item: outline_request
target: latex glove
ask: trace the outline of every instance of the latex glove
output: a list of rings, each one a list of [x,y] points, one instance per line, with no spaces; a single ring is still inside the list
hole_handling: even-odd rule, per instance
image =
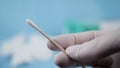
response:
[[[65,49],[67,54],[73,59],[79,62],[80,64],[89,65],[93,66],[97,68],[101,68],[105,66],[106,64],[107,68],[112,64],[112,59],[109,57],[110,58],[105,58],[107,57],[115,53],[120,51],[120,30],[115,30],[117,31],[108,31],[110,32],[102,31],[90,31],[81,33],[69,34],[62,35],[51,38],[55,41]],[[71,61],[63,52],[58,53],[55,57],[55,63],[60,67],[64,67],[75,66],[75,62]],[[59,48],[55,47],[52,43],[48,42],[48,48],[50,48],[52,50],[59,50]]]

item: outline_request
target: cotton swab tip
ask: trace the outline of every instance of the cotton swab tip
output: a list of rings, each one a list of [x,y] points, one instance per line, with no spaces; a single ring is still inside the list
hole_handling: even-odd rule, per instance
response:
[[[33,24],[32,20],[31,20],[27,18],[26,21],[28,24]]]
[[[37,28],[37,27],[32,20],[27,18],[26,21],[29,25],[35,28]]]

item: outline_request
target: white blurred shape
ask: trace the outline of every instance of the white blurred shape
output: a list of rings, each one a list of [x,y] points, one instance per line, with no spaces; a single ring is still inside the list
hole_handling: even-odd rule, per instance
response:
[[[103,21],[102,23],[101,21],[100,28],[102,30],[114,30],[120,28],[120,21]]]
[[[43,61],[47,60],[51,57],[52,53],[53,52],[49,50],[46,45],[47,45],[47,40],[42,37],[41,36],[36,34],[28,36],[25,36],[25,34],[20,34],[16,36],[11,39],[4,41],[2,45],[3,46],[2,49],[2,55],[6,56],[11,55],[12,55],[12,59],[11,64],[14,66],[16,66],[20,64],[26,63],[30,63],[34,61],[35,60],[39,60]]]

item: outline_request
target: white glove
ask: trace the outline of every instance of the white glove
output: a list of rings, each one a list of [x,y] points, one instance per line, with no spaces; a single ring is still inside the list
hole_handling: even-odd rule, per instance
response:
[[[109,56],[115,53],[120,51],[120,30],[116,30],[114,31],[90,31],[81,33],[69,34],[62,35],[51,38],[55,41],[65,49],[67,54],[73,59],[79,62],[79,66],[81,64],[88,65],[92,66],[96,68],[104,68],[104,67],[108,68],[112,65],[112,61],[113,62],[111,57]],[[75,66],[76,63],[72,61],[62,52],[58,53],[55,57],[55,63],[60,67],[66,67]],[[59,48],[58,48],[52,44],[53,43],[48,42],[48,48],[50,48],[52,50],[59,50]]]

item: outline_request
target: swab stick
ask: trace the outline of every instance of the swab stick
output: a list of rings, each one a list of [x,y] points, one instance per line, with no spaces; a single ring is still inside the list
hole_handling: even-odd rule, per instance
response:
[[[64,49],[54,41],[49,37],[41,30],[40,30],[38,26],[33,23],[30,19],[26,19],[26,22],[35,29],[39,32],[46,38],[56,46],[62,51],[65,53],[66,53]]]
[[[32,20],[28,19],[26,19],[26,22],[35,29],[39,32],[52,43],[57,47],[63,52],[64,52],[65,55],[71,60],[77,62],[71,58],[70,57],[65,51],[63,47],[58,44],[48,36],[35,24],[34,23]],[[82,68],[86,68],[83,66],[82,64]]]

